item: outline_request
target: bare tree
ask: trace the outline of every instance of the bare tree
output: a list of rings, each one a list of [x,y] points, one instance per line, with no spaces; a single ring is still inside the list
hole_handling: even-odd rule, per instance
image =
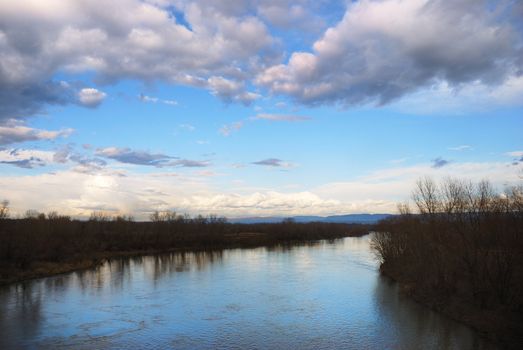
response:
[[[410,215],[411,213],[411,211],[410,206],[408,202],[403,202],[405,203],[398,203],[397,205],[397,209],[400,215]]]
[[[45,214],[43,213],[37,212],[39,211],[32,209],[30,209],[25,212],[25,218],[28,219],[45,219]]]
[[[416,186],[412,194],[412,197],[421,214],[427,214],[432,215],[436,213],[440,208],[440,204],[438,196],[438,192],[436,183],[429,177],[424,178],[420,179],[416,182]]]
[[[158,211],[154,211],[149,217],[151,222],[172,222],[177,221],[178,217],[175,211],[164,211],[162,212]]]
[[[464,211],[466,206],[465,192],[464,189],[466,186],[463,181],[457,179],[449,178],[445,178],[442,183],[440,191],[441,201],[441,210],[447,214],[460,213]]]
[[[89,218],[89,221],[94,221],[105,222],[110,220],[110,215],[104,212],[100,211],[96,211],[92,212]]]
[[[381,270],[408,282],[421,294],[443,302],[447,300],[460,300],[475,306],[479,310],[488,309],[511,310],[519,313],[523,308],[523,186],[509,187],[501,194],[486,180],[476,183],[470,181],[448,178],[437,184],[429,178],[419,179],[412,194],[415,203],[421,215],[410,215],[407,207],[403,204],[397,205],[400,215],[381,222],[372,242],[374,250],[382,263]]]

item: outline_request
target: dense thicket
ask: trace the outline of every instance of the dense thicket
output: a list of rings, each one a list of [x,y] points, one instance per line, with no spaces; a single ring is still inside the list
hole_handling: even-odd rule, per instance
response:
[[[303,241],[319,239],[330,239],[354,235],[362,235],[368,232],[369,226],[355,224],[309,223],[305,224],[295,223],[290,220],[275,224],[228,224],[226,219],[214,216],[205,217],[199,216],[194,218],[178,215],[172,212],[154,213],[149,222],[136,222],[128,217],[118,217],[112,218],[100,213],[94,213],[88,221],[73,220],[66,216],[61,216],[56,213],[44,214],[31,211],[26,213],[25,217],[20,219],[9,219],[4,205],[4,213],[0,218],[0,267],[9,265],[19,268],[29,268],[34,261],[46,261],[55,262],[75,260],[79,257],[90,257],[94,253],[136,251],[156,251],[180,248],[191,249],[221,248],[232,246],[245,246],[268,245],[294,241]]]
[[[511,317],[518,317],[523,325],[523,187],[513,187],[500,194],[486,181],[475,184],[461,180],[449,179],[439,184],[427,178],[418,181],[412,196],[417,210],[413,214],[407,204],[399,205],[400,215],[381,222],[372,243],[382,263],[382,271],[404,282],[408,282],[414,294],[424,295],[436,303],[460,303],[470,305],[479,310],[496,310]]]

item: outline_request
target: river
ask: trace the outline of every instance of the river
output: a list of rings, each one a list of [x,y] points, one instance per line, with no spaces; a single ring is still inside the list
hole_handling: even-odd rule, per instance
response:
[[[225,250],[212,252],[178,253],[151,256],[113,259],[96,268],[22,283],[0,288],[0,349],[270,349],[484,349],[491,348],[472,330],[425,308],[401,295],[396,284],[378,273],[377,264],[369,246],[369,236],[287,247]]]

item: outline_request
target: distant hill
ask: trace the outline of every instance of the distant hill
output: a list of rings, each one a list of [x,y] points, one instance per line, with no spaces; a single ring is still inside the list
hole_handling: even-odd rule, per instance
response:
[[[373,224],[392,215],[390,214],[346,214],[348,215],[320,216],[305,216],[283,217],[253,217],[229,219],[229,222],[234,223],[242,223],[246,224],[261,223],[275,223],[280,222],[286,218],[290,218],[299,223],[316,222],[341,223],[358,223]]]

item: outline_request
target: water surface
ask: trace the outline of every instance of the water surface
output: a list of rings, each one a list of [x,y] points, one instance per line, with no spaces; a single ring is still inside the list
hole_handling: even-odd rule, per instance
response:
[[[22,283],[0,289],[0,349],[140,349],[219,349],[224,348],[251,349],[491,349],[470,329],[429,310],[400,295],[396,284],[379,275],[367,236],[290,247],[224,250],[217,252],[182,253],[111,260],[94,269]]]

